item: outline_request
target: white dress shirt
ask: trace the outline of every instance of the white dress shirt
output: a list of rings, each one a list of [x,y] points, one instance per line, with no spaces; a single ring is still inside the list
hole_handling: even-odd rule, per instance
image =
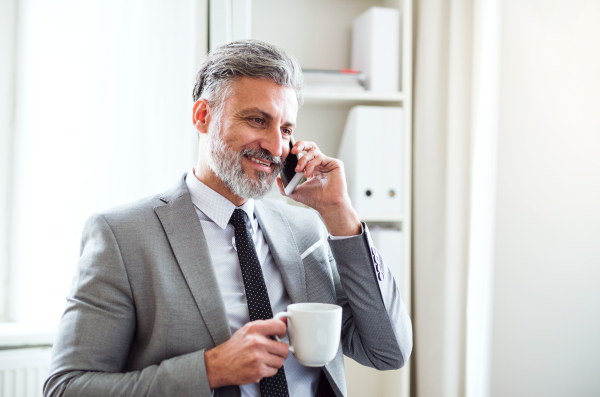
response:
[[[198,180],[192,170],[187,175],[186,182],[206,239],[219,288],[225,307],[232,334],[245,324],[250,321],[243,280],[235,244],[234,227],[228,223],[236,207],[228,200]],[[273,314],[284,311],[292,302],[286,291],[280,274],[254,213],[254,200],[250,199],[240,208],[248,214],[247,227],[252,236],[267,288]],[[314,396],[318,385],[321,369],[302,366],[290,352],[284,364],[290,397]],[[240,386],[242,396],[261,396],[258,383]]]

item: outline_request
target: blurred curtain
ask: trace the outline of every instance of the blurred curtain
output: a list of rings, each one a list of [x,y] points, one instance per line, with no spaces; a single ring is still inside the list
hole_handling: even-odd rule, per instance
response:
[[[60,318],[78,259],[80,235],[85,219],[95,212],[157,193],[171,186],[195,163],[197,140],[191,124],[192,88],[197,56],[194,52],[197,28],[195,0],[160,1],[78,0],[21,0],[19,4],[16,123],[13,205],[11,235],[10,312],[13,321],[56,324]]]
[[[417,0],[416,5],[414,111],[414,183],[413,310],[415,345],[413,361],[413,393],[420,397],[489,396],[489,375],[491,324],[492,228],[494,219],[495,139],[497,129],[499,48],[499,0]]]

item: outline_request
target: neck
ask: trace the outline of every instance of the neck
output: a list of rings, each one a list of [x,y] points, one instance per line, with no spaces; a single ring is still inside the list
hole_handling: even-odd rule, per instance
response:
[[[194,171],[194,176],[201,182],[224,197],[237,207],[241,206],[248,201],[247,199],[235,195],[211,169],[207,164],[200,159]]]

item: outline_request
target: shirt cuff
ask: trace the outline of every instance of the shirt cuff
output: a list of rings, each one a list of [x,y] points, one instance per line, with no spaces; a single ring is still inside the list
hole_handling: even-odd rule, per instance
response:
[[[362,235],[364,232],[364,227],[362,221],[361,224],[361,230],[360,234],[351,236],[334,236],[330,234],[329,235],[328,239],[331,240],[340,240],[354,237]]]

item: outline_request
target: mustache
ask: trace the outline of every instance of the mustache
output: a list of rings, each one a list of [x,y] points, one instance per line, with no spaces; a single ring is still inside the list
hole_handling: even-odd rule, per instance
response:
[[[281,157],[274,156],[268,151],[264,149],[245,149],[241,151],[241,155],[262,158],[269,161],[274,164],[278,165],[282,165],[282,161]]]

